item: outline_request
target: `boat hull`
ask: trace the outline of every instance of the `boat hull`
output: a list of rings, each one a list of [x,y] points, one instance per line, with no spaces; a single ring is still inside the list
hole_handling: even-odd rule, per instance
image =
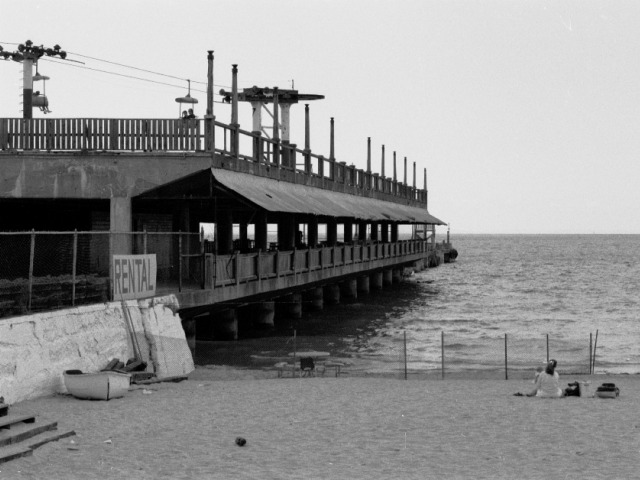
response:
[[[65,385],[69,393],[75,397],[81,399],[106,400],[123,397],[129,389],[131,378],[130,374],[111,371],[92,373],[83,373],[77,370],[69,370],[64,372],[64,377]]]

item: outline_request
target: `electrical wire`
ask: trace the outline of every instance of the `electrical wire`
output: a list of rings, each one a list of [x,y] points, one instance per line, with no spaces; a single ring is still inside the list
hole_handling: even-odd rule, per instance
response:
[[[69,64],[63,61],[59,61],[53,60],[49,58],[44,57],[40,59],[50,62],[67,65],[73,67],[112,75],[127,78],[148,82],[161,85],[169,86],[179,88],[184,88],[184,86],[177,85],[144,78],[100,69],[79,65]],[[192,90],[203,93],[207,93],[206,91],[195,89]]]
[[[67,51],[67,54],[89,59],[139,71],[178,80],[187,81],[203,85],[207,85],[207,83],[166,74],[119,63],[77,53]],[[81,68],[107,74],[144,81],[157,84],[179,88],[183,88],[182,86],[166,83],[129,75],[114,72],[110,71],[88,67],[80,67],[76,65],[71,65],[77,68]],[[50,61],[61,64],[70,65],[66,62],[53,61],[52,59],[46,57],[42,57],[41,60]],[[17,43],[0,41],[0,44],[15,45],[20,45]],[[230,86],[214,84],[215,87],[230,88]],[[194,91],[202,93],[207,93],[206,91],[194,89]],[[67,59],[68,62],[73,60]]]
[[[77,68],[104,73],[117,76],[143,81],[160,85],[168,86],[178,88],[185,88],[182,86],[153,80],[140,77],[113,72],[105,70],[97,69],[80,65],[76,65],[70,64],[64,61],[59,61],[44,57],[40,60],[71,66]],[[190,89],[193,91],[206,94],[207,92],[204,90],[194,89]],[[214,100],[214,103],[227,104],[227,102],[217,101]],[[177,76],[172,78],[178,78]]]

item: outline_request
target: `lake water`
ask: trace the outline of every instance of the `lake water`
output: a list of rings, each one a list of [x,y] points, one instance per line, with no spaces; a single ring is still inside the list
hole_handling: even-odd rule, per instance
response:
[[[447,371],[455,371],[504,368],[506,346],[509,369],[533,369],[549,357],[558,359],[558,368],[577,372],[588,371],[591,351],[596,350],[595,365],[597,373],[640,373],[640,235],[455,235],[450,239],[459,253],[457,262],[414,273],[402,283],[335,306],[327,305],[322,312],[305,312],[302,319],[280,321],[271,332],[246,332],[238,342],[213,342],[199,345],[195,362],[246,364],[251,355],[278,356],[294,349],[329,351],[332,355],[352,358],[364,371],[376,373],[392,373],[403,367],[406,335],[407,368],[411,371],[433,371],[441,368],[443,349]]]

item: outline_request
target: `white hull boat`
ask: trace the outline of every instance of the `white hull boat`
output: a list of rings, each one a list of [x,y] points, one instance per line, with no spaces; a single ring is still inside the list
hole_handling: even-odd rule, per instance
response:
[[[77,398],[84,399],[107,400],[124,396],[129,388],[132,375],[113,371],[106,371],[94,373],[84,373],[79,370],[68,370],[64,372],[65,386],[70,394]]]

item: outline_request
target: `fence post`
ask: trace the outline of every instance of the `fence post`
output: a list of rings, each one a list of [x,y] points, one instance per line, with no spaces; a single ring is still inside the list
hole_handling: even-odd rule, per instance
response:
[[[296,331],[294,328],[293,337],[293,346],[294,350],[293,355],[293,360],[292,377],[296,375],[295,374],[296,368],[295,369],[296,363],[296,357],[297,353],[296,344]]]
[[[31,233],[30,248],[30,254],[29,269],[28,298],[28,311],[31,312],[32,301],[33,279],[34,260],[35,246],[35,232],[33,228]]]
[[[182,242],[181,231],[179,231],[178,236],[178,248],[179,252],[178,257],[178,264],[179,262],[178,269],[178,277],[179,283],[178,285],[180,293],[182,290]]]
[[[589,375],[593,374],[593,370],[591,367],[593,363],[593,358],[592,360],[591,354],[593,351],[593,332],[589,332]]]
[[[442,331],[441,334],[441,372],[442,378],[444,381],[445,375],[445,360],[444,339],[444,331]]]
[[[77,242],[78,238],[77,229],[74,229],[73,248],[73,252],[72,275],[72,306],[75,306],[76,280],[77,260]]]
[[[109,235],[109,256],[108,260],[109,276],[109,292],[108,297],[113,301],[115,296],[114,293],[114,283],[113,260],[113,234],[110,230]]]
[[[549,361],[549,335],[547,332],[546,337],[546,362],[548,365]]]
[[[404,332],[404,377],[406,381],[407,379],[407,348],[406,329]]]
[[[507,343],[507,333],[505,333],[505,376],[505,380],[508,380],[508,362]]]

